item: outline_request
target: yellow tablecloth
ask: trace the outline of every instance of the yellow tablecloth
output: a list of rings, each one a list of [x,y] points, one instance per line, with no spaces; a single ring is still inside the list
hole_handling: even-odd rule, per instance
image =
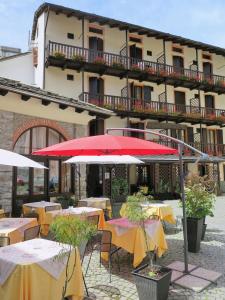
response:
[[[84,216],[99,215],[99,220],[98,229],[103,229],[105,226],[105,221],[104,214],[102,209],[96,209],[95,211],[89,212],[85,212],[85,211],[82,213],[82,207],[78,207],[80,208],[73,208],[71,211],[68,209],[58,211],[54,211],[46,212],[45,219],[45,223],[46,225],[50,225],[53,221],[55,217],[62,215],[68,216],[69,215],[75,217],[80,217],[80,218]],[[81,212],[79,213],[74,213],[77,211],[75,210],[80,210]]]
[[[175,220],[172,208],[170,205],[164,204],[152,203],[147,206],[143,206],[144,209],[146,209],[146,211],[149,216],[156,215],[160,218],[161,221],[165,221],[172,224],[176,224],[176,220]],[[120,213],[121,217],[126,217],[126,208],[127,204],[125,203],[124,203],[121,208]]]
[[[20,242],[24,240],[24,231],[29,228],[38,225],[37,220],[32,218],[1,218],[0,221],[0,236],[5,236],[10,238],[10,244],[14,244]]]
[[[0,209],[0,215],[3,214],[4,214],[4,209]]]
[[[128,229],[125,233],[121,234],[121,235],[117,233],[116,228],[114,224],[110,224],[110,221],[107,221],[104,229],[112,232],[112,243],[118,247],[121,247],[130,253],[134,254],[133,265],[136,268],[142,261],[145,258],[147,249],[143,231],[142,231],[141,227],[137,226]],[[162,225],[160,221],[153,220],[159,223],[156,230],[153,233],[151,237],[152,238],[148,237],[148,241],[149,249],[153,251],[157,247],[157,254],[159,257],[168,249]],[[107,255],[103,255],[102,258],[107,260]]]
[[[51,203],[42,201],[44,202],[38,202],[34,203],[34,205],[39,203],[40,205],[39,207],[33,206],[32,203],[28,203],[23,205],[23,213],[27,213],[34,212],[38,214],[39,216],[38,224],[39,223],[41,225],[45,224],[45,219],[46,215],[45,208],[46,207],[45,203],[48,203],[50,205]],[[58,204],[57,205],[61,208],[61,206],[62,205]],[[52,206],[54,204],[53,202]]]
[[[61,300],[62,290],[64,284],[65,278],[65,271],[62,272],[60,276],[57,280],[37,264],[33,263],[32,264],[18,264],[12,273],[3,285],[0,285],[0,299],[3,300]],[[76,251],[76,266],[71,280],[68,284],[66,296],[71,296],[71,300],[79,300],[83,299],[84,292],[83,291],[83,284],[81,264],[80,259],[79,253],[80,252]],[[75,252],[74,250],[71,257],[69,266],[69,270],[70,274],[73,266]]]
[[[89,197],[91,198],[86,198],[79,200],[80,205],[83,206],[94,207],[96,208],[107,209],[109,214],[109,217],[112,217],[112,210],[109,198],[97,197]]]

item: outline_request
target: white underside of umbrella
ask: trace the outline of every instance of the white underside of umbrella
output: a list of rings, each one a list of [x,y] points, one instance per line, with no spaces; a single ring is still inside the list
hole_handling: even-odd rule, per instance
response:
[[[34,168],[45,169],[46,167],[22,155],[9,151],[1,149],[0,150],[0,165],[14,166],[17,167],[30,167]]]
[[[70,164],[74,163],[75,164],[143,164],[144,162],[132,156],[128,155],[102,155],[98,156],[75,156],[65,161],[65,163],[70,163]]]

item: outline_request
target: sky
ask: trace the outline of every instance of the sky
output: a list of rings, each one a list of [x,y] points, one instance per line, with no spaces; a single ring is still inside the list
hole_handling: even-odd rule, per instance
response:
[[[49,2],[81,10],[128,22],[158,30],[178,35],[225,48],[225,0],[54,0]],[[34,12],[44,1],[39,0],[0,0],[0,45],[17,47],[25,51],[27,50],[29,31],[31,31]]]

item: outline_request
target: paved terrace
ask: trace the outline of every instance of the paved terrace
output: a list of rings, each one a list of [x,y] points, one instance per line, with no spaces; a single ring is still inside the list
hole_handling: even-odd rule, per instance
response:
[[[225,197],[218,197],[216,203],[215,214],[214,218],[207,218],[206,222],[208,226],[204,242],[201,243],[201,251],[197,254],[189,253],[189,263],[196,265],[199,265],[207,269],[217,271],[224,275],[218,280],[217,285],[212,285],[207,289],[200,293],[194,293],[188,290],[181,289],[177,286],[171,287],[170,291],[169,300],[190,300],[194,299],[209,300],[225,300],[225,214]],[[113,263],[113,273],[111,285],[109,283],[109,278],[107,268],[103,267],[99,268],[99,253],[95,252],[92,258],[86,281],[89,288],[90,296],[93,292],[96,295],[90,299],[102,299],[106,300],[110,299],[123,300],[138,300],[136,288],[131,275],[132,267],[132,258],[126,252],[120,252],[121,268],[120,272],[118,272],[117,263]],[[169,229],[166,236],[169,250],[164,256],[158,260],[159,264],[167,265],[176,260],[180,260],[183,261],[183,236],[181,231],[176,233]],[[182,214],[181,210],[178,206],[178,201],[164,201],[173,206],[175,216],[181,216]],[[84,265],[84,270],[87,260],[85,258]]]

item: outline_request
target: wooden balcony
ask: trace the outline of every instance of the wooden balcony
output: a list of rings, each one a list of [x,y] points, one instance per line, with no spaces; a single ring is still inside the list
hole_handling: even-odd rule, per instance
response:
[[[93,50],[49,41],[46,58],[46,65],[77,70],[82,70],[90,72],[97,73],[101,75],[105,74],[122,78],[126,76],[141,81],[148,81],[160,84],[165,82],[170,85],[175,86],[180,86],[192,89],[200,89],[206,92],[215,92],[219,94],[225,93],[225,77],[216,75],[206,75],[202,72],[199,72],[189,69],[174,68],[173,66],[139,59],[118,55],[116,54]]]
[[[175,123],[187,122],[193,124],[198,124],[200,123],[210,125],[221,125],[225,124],[225,110],[212,109],[201,107],[188,106],[184,105],[179,105],[171,103],[165,103],[154,101],[145,102],[137,99],[117,96],[110,95],[106,95],[92,94],[85,92],[80,95],[79,98],[82,101],[89,103],[112,110],[122,117],[137,117],[143,119],[155,119],[161,121],[167,120],[177,122]]]
[[[211,156],[216,156],[220,157],[225,156],[225,144],[216,144],[208,143],[192,142],[194,143],[187,142],[188,144],[197,149]],[[174,142],[161,139],[154,139],[150,141],[152,141],[169,147],[171,147],[177,149],[178,149],[178,144]],[[194,156],[195,154],[194,152],[187,148],[184,148],[184,152],[183,154],[187,156]]]

